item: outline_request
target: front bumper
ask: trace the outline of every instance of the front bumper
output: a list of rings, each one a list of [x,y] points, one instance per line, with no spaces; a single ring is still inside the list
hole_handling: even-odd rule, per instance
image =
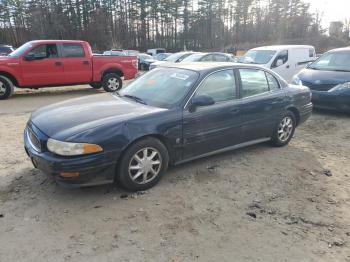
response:
[[[71,157],[58,156],[50,152],[46,149],[46,142],[48,137],[39,130],[32,124],[24,131],[24,145],[26,153],[30,158],[35,168],[36,168],[53,177],[58,184],[68,187],[80,187],[113,183],[116,172],[116,167],[118,156],[113,152],[103,152],[101,153],[88,155]],[[27,132],[29,127],[38,138],[42,146],[40,152],[31,142]],[[77,177],[63,177],[59,174],[63,172],[67,172],[72,173],[77,172],[81,175]]]
[[[338,92],[316,91],[312,90],[312,101],[316,108],[317,107],[327,109],[336,110],[338,111],[350,113],[350,94],[346,94]]]

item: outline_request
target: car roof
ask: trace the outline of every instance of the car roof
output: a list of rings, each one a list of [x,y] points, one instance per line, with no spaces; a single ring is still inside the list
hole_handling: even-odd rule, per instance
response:
[[[86,43],[86,41],[78,40],[33,40],[29,42],[32,43],[46,43],[48,44],[53,43],[51,44],[58,43]]]
[[[350,51],[350,46],[348,47],[346,47],[334,49],[327,51],[330,52],[339,52],[346,51]]]
[[[222,69],[239,67],[242,68],[264,68],[263,66],[246,64],[230,62],[199,62],[201,63],[195,62],[184,62],[180,63],[171,63],[162,65],[161,67],[174,68],[185,69],[194,71],[198,72],[202,72],[213,71]]]
[[[265,46],[257,47],[250,50],[274,50],[279,51],[284,49],[301,48],[310,48],[314,49],[314,47],[310,45],[272,45],[268,46]]]

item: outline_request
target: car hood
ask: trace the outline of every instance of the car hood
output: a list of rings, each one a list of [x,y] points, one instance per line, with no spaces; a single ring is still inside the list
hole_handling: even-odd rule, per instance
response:
[[[69,100],[41,108],[34,112],[31,117],[31,122],[39,129],[48,136],[60,140],[64,140],[72,136],[96,127],[109,124],[116,124],[148,114],[165,110],[167,109],[157,108],[145,105],[126,99],[118,97],[118,95],[109,93],[94,95]]]
[[[0,56],[0,65],[1,65],[13,62],[18,62],[18,58],[15,58],[7,56]]]
[[[335,85],[347,82],[350,82],[350,72],[349,72],[328,71],[309,69],[307,68],[303,70],[298,74],[299,79],[303,82],[306,82],[315,85]]]

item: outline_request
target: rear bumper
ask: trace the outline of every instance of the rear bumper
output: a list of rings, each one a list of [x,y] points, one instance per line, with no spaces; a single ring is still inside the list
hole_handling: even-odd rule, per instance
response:
[[[51,176],[52,176],[57,183],[66,187],[80,187],[113,183],[116,171],[117,156],[112,153],[107,153],[93,154],[84,156],[72,157],[64,157],[53,154],[48,151],[38,152],[33,146],[25,132],[24,137],[24,145],[26,153],[30,158],[34,166],[34,167]],[[80,176],[74,177],[63,177],[59,174],[63,172],[75,173],[78,172]]]
[[[334,110],[350,113],[350,94],[345,94],[336,92],[318,91],[312,91],[312,100],[315,107]]]

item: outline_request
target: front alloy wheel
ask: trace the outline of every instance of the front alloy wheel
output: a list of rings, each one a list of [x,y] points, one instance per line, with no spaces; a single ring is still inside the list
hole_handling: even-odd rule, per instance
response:
[[[169,157],[167,149],[163,143],[157,139],[152,137],[148,137],[135,142],[127,148],[118,162],[118,167],[116,176],[116,180],[120,185],[126,189],[134,191],[145,190],[155,186],[167,169],[169,160]]]
[[[129,174],[131,179],[136,183],[141,184],[145,184],[153,180],[159,173],[161,169],[162,165],[162,159],[160,154],[157,150],[153,148],[149,147],[142,149],[135,153],[131,160],[129,164]]]
[[[8,98],[13,94],[14,90],[14,86],[10,79],[7,78],[7,77],[0,75],[0,100],[3,100]]]

